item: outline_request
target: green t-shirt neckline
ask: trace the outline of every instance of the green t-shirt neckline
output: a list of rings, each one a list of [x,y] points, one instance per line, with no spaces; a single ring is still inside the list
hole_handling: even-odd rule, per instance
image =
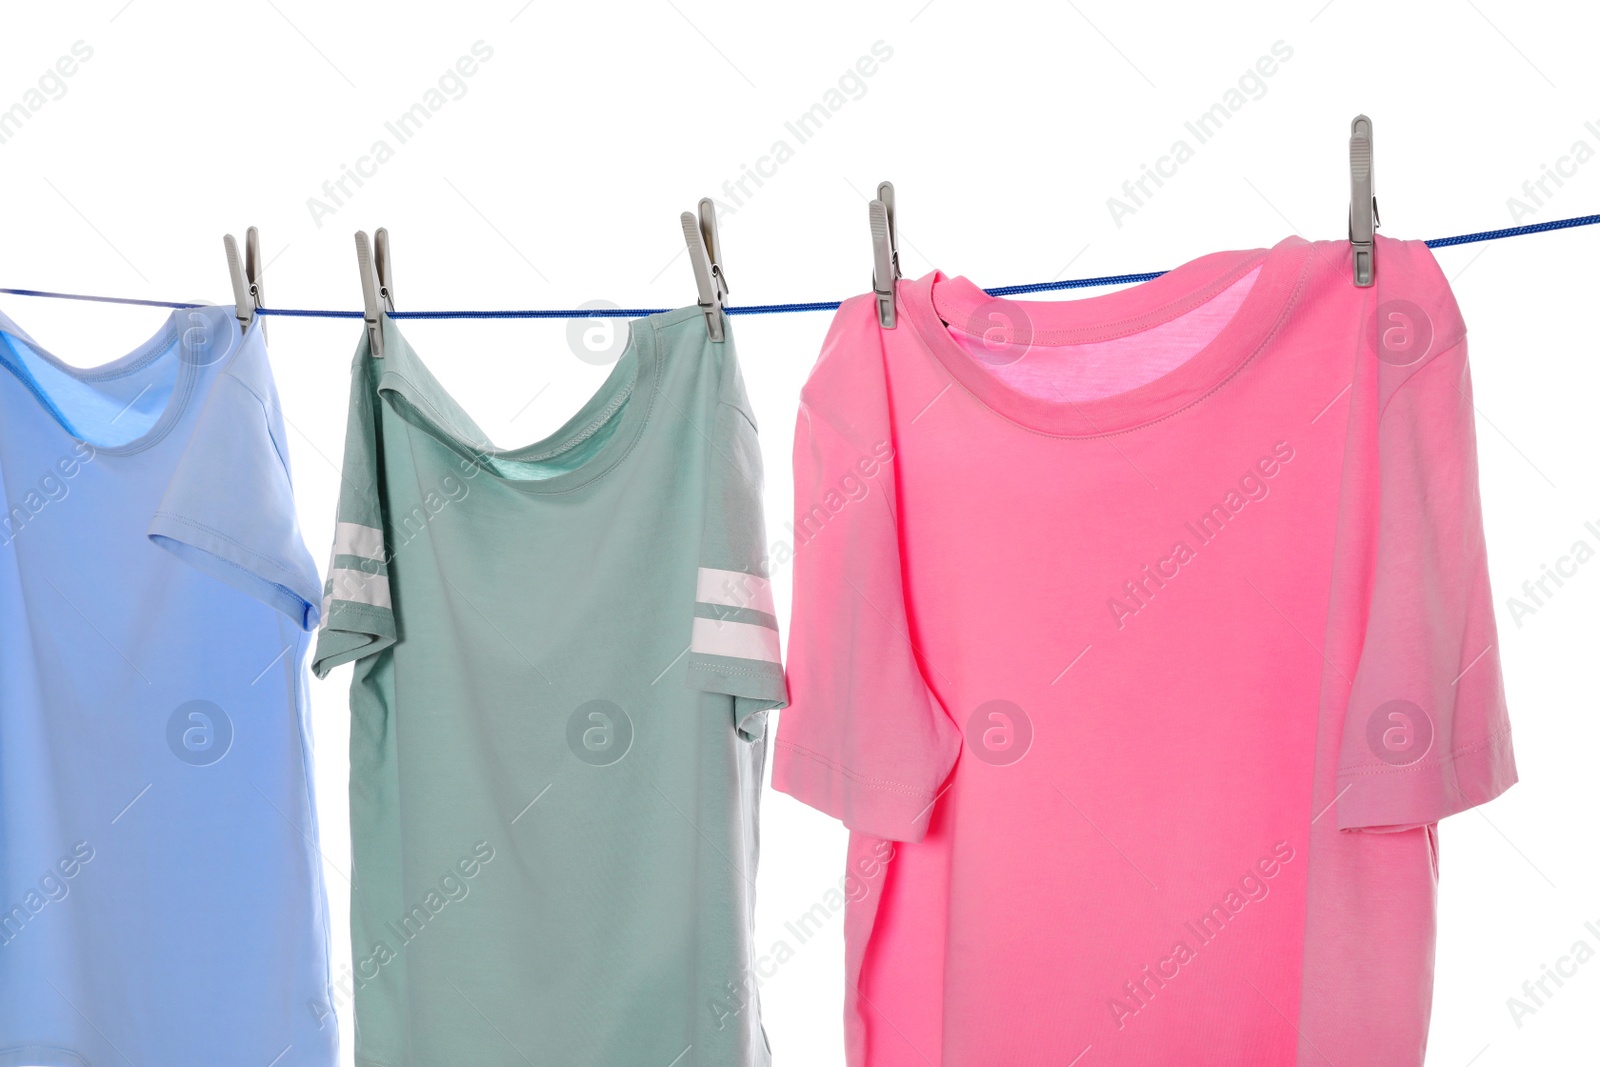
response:
[[[392,320],[383,316],[384,354],[376,391],[397,405],[406,407],[416,424],[482,471],[518,491],[537,494],[565,493],[581,488],[608,474],[628,456],[645,428],[656,402],[659,358],[655,329],[630,329],[625,349],[605,380],[586,403],[558,429],[539,441],[509,449],[496,448],[466,412],[440,385]],[[691,317],[698,309],[686,308],[654,318],[662,327]]]

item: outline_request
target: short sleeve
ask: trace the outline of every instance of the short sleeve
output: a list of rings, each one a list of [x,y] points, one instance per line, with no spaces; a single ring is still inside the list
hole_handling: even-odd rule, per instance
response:
[[[763,473],[756,429],[731,348],[723,353],[727,362],[709,442],[707,488],[686,679],[689,687],[733,696],[735,721],[739,734],[751,741],[764,735],[767,711],[784,706],[786,692],[768,563],[762,508]]]
[[[282,416],[259,333],[246,333],[239,351],[220,369],[147,532],[152,541],[196,568],[282,612],[303,630],[317,623],[321,601],[315,568],[305,547],[297,522]]]
[[[1495,798],[1516,781],[1483,532],[1467,344],[1444,280],[1426,251],[1393,245],[1388,261],[1391,289],[1377,297],[1380,328],[1397,332],[1378,341],[1377,496],[1376,537],[1365,629],[1345,720],[1339,772],[1338,827],[1392,832],[1422,826]],[[1416,273],[1417,299],[1403,298],[1393,290],[1409,265]],[[1406,351],[1401,343],[1431,344],[1432,351]]]
[[[891,840],[918,841],[925,835],[936,799],[960,752],[960,733],[927,685],[910,640],[896,514],[893,441],[883,351],[871,299],[848,300],[836,316],[819,361],[803,391],[795,438],[795,584],[788,657],[791,706],[781,715],[774,758],[773,786],[841,820],[852,830]]]
[[[322,596],[321,628],[312,660],[312,670],[323,678],[336,666],[370,656],[395,643],[397,632],[389,581],[390,554],[386,540],[380,484],[381,467],[375,362],[362,342],[352,372],[352,385],[334,541]]]

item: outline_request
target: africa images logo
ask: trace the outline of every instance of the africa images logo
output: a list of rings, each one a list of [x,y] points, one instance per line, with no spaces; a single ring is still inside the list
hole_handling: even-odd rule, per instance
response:
[[[1122,630],[1129,619],[1151,606],[1159,592],[1182,573],[1183,569],[1197,559],[1199,550],[1218,538],[1251,503],[1265,500],[1271,491],[1270,483],[1295,456],[1294,448],[1286,441],[1279,441],[1240,476],[1219,500],[1194,519],[1183,524],[1186,536],[1177,539],[1168,553],[1151,564],[1143,564],[1136,576],[1123,582],[1121,593],[1107,599],[1107,607],[1117,630]]]
[[[198,768],[218,763],[231,749],[234,733],[231,719],[219,705],[207,700],[198,699],[186,702],[175,709],[169,717],[166,727],[166,737],[169,748],[182,762]]]
[[[1396,299],[1383,302],[1377,307],[1365,333],[1368,340],[1375,344],[1378,358],[1385,363],[1396,367],[1410,366],[1424,359],[1432,350],[1434,338],[1434,327],[1431,319],[1420,306],[1409,300]]]
[[[1166,954],[1143,966],[1134,977],[1124,982],[1120,991],[1106,1000],[1111,1020],[1117,1030],[1123,1030],[1130,1020],[1152,1006],[1163,990],[1207,955],[1206,949],[1221,938],[1252,905],[1258,905],[1270,896],[1272,880],[1298,855],[1290,842],[1279,840],[1199,915],[1184,922]]]
[[[1377,706],[1368,718],[1366,736],[1369,750],[1382,761],[1394,766],[1408,766],[1421,760],[1431,749],[1434,738],[1434,727],[1430,716],[1417,703],[1404,699],[1393,699]]]
[[[568,719],[567,738],[569,750],[581,761],[592,766],[602,767],[617,763],[629,752],[633,739],[633,723],[626,711],[614,702],[603,699],[594,699],[586,702],[575,709]]]
[[[975,758],[994,766],[1007,766],[1018,762],[1026,755],[1032,744],[1034,733],[1030,718],[1024,709],[1011,701],[996,699],[980,704],[970,715],[965,733],[968,749]]]

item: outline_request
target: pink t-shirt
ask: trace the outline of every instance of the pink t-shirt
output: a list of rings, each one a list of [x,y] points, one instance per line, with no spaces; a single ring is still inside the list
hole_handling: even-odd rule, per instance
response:
[[[1485,559],[1464,326],[1446,281],[1425,244],[1379,239],[1376,287],[1353,287],[1348,243],[1289,239],[1268,250],[1211,254],[1139,287],[1077,302],[1010,302],[938,273],[898,285],[899,326],[881,329],[870,297],[845,302],[804,391],[796,438],[795,589],[787,672],[792,702],[778,728],[773,783],[851,828],[846,1027],[854,1067],[1002,1067],[1006,1065],[1402,1067],[1422,1063],[1431,1000],[1439,819],[1497,796],[1515,780]]]

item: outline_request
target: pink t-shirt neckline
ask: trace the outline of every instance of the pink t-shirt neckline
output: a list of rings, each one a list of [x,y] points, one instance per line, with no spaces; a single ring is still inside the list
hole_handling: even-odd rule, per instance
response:
[[[1000,416],[1039,433],[1073,437],[1093,437],[1130,430],[1163,419],[1203,399],[1252,361],[1278,331],[1299,298],[1313,245],[1298,237],[1288,237],[1271,248],[1222,252],[1196,259],[1146,283],[1114,293],[1076,301],[1013,301],[992,297],[965,277],[949,277],[936,270],[919,279],[900,281],[898,300],[923,347],[973,396]],[[1024,313],[1028,324],[1013,327],[1039,345],[1092,344],[1141,333],[1193,311],[1254,271],[1260,272],[1236,314],[1196,354],[1168,372],[1124,392],[1089,400],[1063,401],[1022,393],[973,357],[951,334],[947,323],[961,324],[984,319],[992,309],[1002,323]]]

